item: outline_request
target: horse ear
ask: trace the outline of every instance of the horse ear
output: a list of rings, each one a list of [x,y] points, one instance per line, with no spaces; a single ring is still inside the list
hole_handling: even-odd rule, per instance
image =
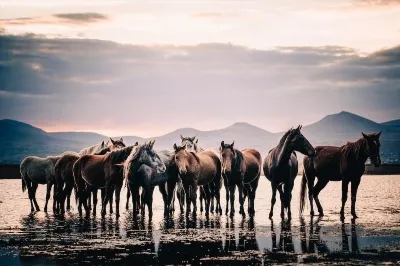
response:
[[[120,141],[121,142],[123,142],[123,138],[121,136]]]
[[[235,141],[233,141],[231,145],[232,149],[234,146]]]
[[[155,138],[151,143],[151,148],[153,148],[155,142]]]
[[[135,142],[134,146],[138,146],[139,145],[138,142]]]
[[[173,147],[176,152],[178,149],[177,144],[176,146],[176,142],[173,146]]]
[[[181,140],[184,140],[184,138],[180,133]]]
[[[106,145],[104,143],[104,139],[101,144],[101,146],[102,146]]]
[[[108,139],[110,140],[112,144],[115,144],[113,139],[111,138]]]
[[[224,141],[221,141],[221,147],[222,149],[225,145]]]
[[[382,132],[381,130],[380,132],[375,135],[379,138]]]
[[[198,143],[198,139],[194,142],[197,144]]]
[[[366,139],[370,138],[369,137],[368,135],[362,132],[361,132],[363,137]]]

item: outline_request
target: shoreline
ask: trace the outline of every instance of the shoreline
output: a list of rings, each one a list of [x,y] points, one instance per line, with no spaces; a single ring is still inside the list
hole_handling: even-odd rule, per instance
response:
[[[377,168],[372,165],[366,163],[366,167],[364,175],[400,175],[400,164],[383,164],[379,167]],[[0,179],[20,179],[21,177],[20,175],[19,164],[0,164]],[[302,167],[299,167],[299,170],[298,175],[302,175]]]

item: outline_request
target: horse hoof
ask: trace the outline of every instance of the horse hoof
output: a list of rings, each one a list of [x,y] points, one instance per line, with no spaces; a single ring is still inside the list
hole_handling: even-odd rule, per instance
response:
[[[320,218],[321,217],[325,216],[324,215],[323,211],[322,213],[319,213]]]
[[[352,214],[353,218],[353,219],[357,219],[359,217],[355,214]]]
[[[45,212],[47,213],[47,208],[45,208],[44,211]]]
[[[310,211],[310,216],[314,216],[314,211]]]
[[[272,219],[273,215],[271,212],[269,215],[269,219]]]

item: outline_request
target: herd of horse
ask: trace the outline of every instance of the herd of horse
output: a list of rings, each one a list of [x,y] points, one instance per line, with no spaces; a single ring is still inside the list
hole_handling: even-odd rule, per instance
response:
[[[149,219],[153,216],[152,205],[154,189],[157,185],[163,198],[165,216],[172,215],[175,210],[175,199],[177,197],[181,213],[196,215],[198,192],[201,212],[222,214],[220,195],[223,184],[226,192],[226,215],[235,216],[234,200],[237,187],[240,207],[239,214],[245,216],[244,202],[248,200],[247,212],[252,218],[255,214],[254,202],[259,181],[262,171],[271,184],[272,194],[269,218],[273,218],[273,210],[278,190],[281,202],[281,218],[291,218],[291,204],[293,187],[298,171],[298,162],[296,151],[305,155],[303,162],[304,168],[301,184],[300,199],[300,213],[303,213],[307,188],[310,205],[310,215],[314,215],[313,202],[317,205],[319,215],[323,216],[323,209],[318,198],[319,194],[329,181],[342,181],[342,203],[340,215],[344,220],[344,209],[347,198],[349,182],[351,185],[351,213],[353,218],[357,218],[355,206],[358,187],[365,168],[365,162],[369,158],[376,168],[380,165],[380,133],[362,134],[361,138],[354,142],[348,142],[341,147],[327,146],[318,146],[314,148],[301,132],[301,125],[287,131],[282,137],[276,147],[270,150],[263,161],[260,152],[254,149],[237,150],[234,143],[228,144],[222,141],[218,150],[206,150],[199,147],[197,137],[185,137],[181,135],[181,144],[174,144],[171,150],[154,150],[155,140],[142,144],[136,143],[130,146],[125,145],[122,138],[118,140],[110,139],[97,145],[82,150],[78,153],[66,152],[58,156],[51,156],[44,158],[33,156],[26,157],[20,164],[23,192],[27,188],[32,212],[40,210],[35,196],[38,184],[47,184],[46,203],[43,211],[47,211],[51,190],[54,184],[53,203],[53,212],[62,214],[71,209],[71,195],[74,190],[79,213],[82,216],[82,206],[88,216],[91,210],[96,214],[98,189],[101,189],[102,217],[106,214],[108,203],[110,213],[113,213],[113,197],[115,193],[115,203],[116,217],[120,215],[119,210],[120,194],[123,186],[127,186],[127,197],[126,210],[132,197],[133,215],[144,214],[147,205]],[[318,181],[314,187],[315,177]]]

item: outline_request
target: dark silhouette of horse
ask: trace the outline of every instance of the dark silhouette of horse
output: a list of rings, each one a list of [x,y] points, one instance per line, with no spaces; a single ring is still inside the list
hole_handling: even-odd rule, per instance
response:
[[[114,178],[118,178],[118,175],[122,180],[122,175],[119,175],[120,172],[121,166],[117,164],[123,163],[137,145],[133,145],[107,153],[104,155],[84,155],[77,160],[73,166],[74,183],[76,199],[79,203],[78,210],[81,215],[82,213],[82,205],[83,205],[87,215],[89,211],[89,209],[87,202],[89,195],[93,188],[98,189],[104,188],[115,182]],[[119,200],[117,203],[117,216],[119,216]],[[105,215],[105,207],[103,201],[102,215]],[[96,207],[94,204],[93,212],[94,216],[96,213]],[[115,199],[119,199],[119,195],[117,195]]]
[[[254,206],[254,201],[261,171],[262,158],[259,152],[254,149],[247,149],[240,151],[234,148],[234,142],[231,144],[226,144],[222,140],[220,148],[220,156],[222,164],[222,175],[226,178],[229,189],[231,208],[230,216],[234,216],[234,208],[235,190],[238,186],[240,209],[239,213],[245,216],[244,207],[243,207],[246,197],[248,197],[248,214],[253,217],[255,213]],[[228,213],[229,197],[227,197],[226,210],[226,214]]]
[[[139,193],[139,188],[142,187],[142,207],[141,205],[142,216],[145,212],[145,204],[148,206],[149,220],[151,220],[153,214],[152,210],[153,192],[155,186],[161,185],[166,183],[168,176],[166,173],[167,168],[164,161],[169,161],[169,156],[165,156],[161,157],[159,153],[155,152],[153,148],[155,140],[150,142],[140,146],[131,153],[124,164],[124,177],[132,194],[133,211],[133,215],[137,214],[138,207],[137,196]]]
[[[264,161],[263,168],[265,176],[271,183],[272,190],[271,207],[269,215],[270,220],[273,216],[273,208],[276,201],[276,191],[278,190],[280,194],[281,204],[281,218],[284,219],[284,210],[286,207],[288,214],[288,218],[291,219],[291,212],[290,201],[291,203],[293,185],[298,172],[298,163],[295,151],[298,151],[311,157],[315,155],[315,150],[306,138],[301,134],[301,126],[296,127],[298,128],[288,130],[283,136],[276,147],[270,150]]]
[[[357,218],[355,207],[357,192],[362,176],[365,170],[365,161],[369,158],[375,167],[379,167],[381,163],[380,154],[380,145],[379,138],[382,132],[378,133],[366,134],[362,133],[362,137],[358,140],[354,142],[349,142],[340,147],[328,146],[319,146],[315,148],[317,154],[312,158],[306,156],[303,161],[304,167],[300,195],[300,215],[304,211],[305,197],[307,186],[309,190],[310,214],[314,216],[313,203],[314,199],[318,209],[319,215],[323,216],[323,209],[318,197],[322,189],[327,185],[329,181],[342,181],[342,196],[341,219],[344,219],[344,208],[347,200],[348,188],[349,183],[351,183],[351,213],[353,218]],[[314,183],[316,176],[318,180],[314,187]]]
[[[191,203],[193,204],[193,214],[196,215],[197,207],[197,190],[198,186],[203,186],[208,184],[214,180],[214,179],[221,180],[221,163],[217,155],[210,151],[204,151],[196,153],[187,151],[186,145],[178,146],[174,143],[174,148],[175,152],[174,156],[174,160],[184,187],[186,200],[186,216],[190,215]],[[208,194],[206,198],[206,215],[209,215],[210,199],[209,201],[210,195]],[[210,193],[207,189],[205,193]]]

